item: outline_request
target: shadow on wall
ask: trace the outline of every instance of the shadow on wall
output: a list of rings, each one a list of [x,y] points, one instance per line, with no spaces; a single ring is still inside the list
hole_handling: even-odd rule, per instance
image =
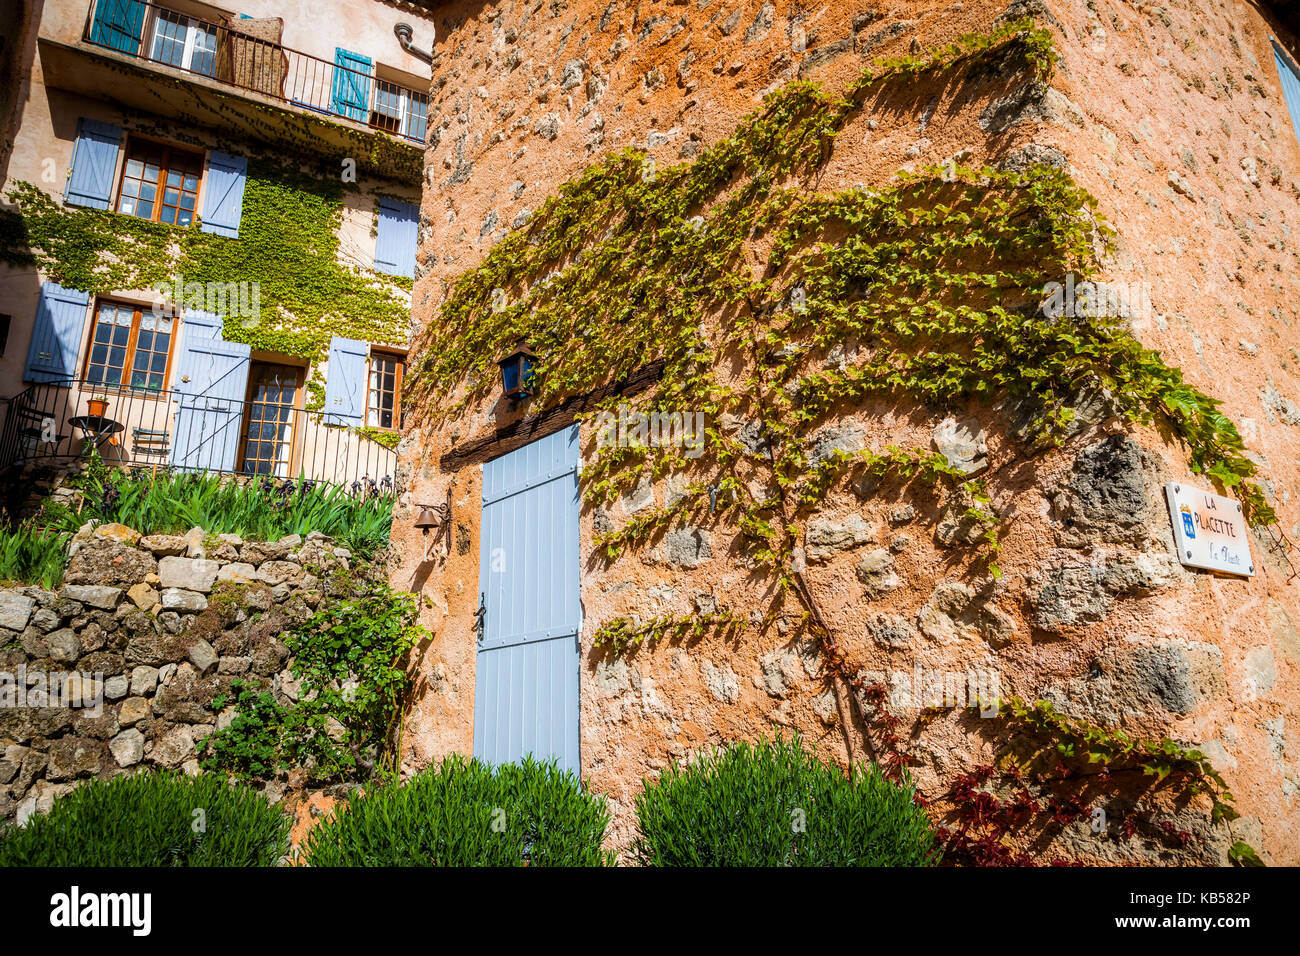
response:
[[[6,4],[0,4],[0,182],[7,180],[9,161],[14,145],[19,119],[26,101],[28,86],[23,80],[32,73],[35,55],[37,29],[44,3],[25,0],[7,0]]]

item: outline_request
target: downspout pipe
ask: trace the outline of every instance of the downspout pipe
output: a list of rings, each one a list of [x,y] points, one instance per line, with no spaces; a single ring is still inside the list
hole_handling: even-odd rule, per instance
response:
[[[394,26],[394,32],[398,39],[400,44],[404,51],[431,65],[432,61],[432,54],[414,46],[413,41],[413,28],[409,23],[399,22]]]

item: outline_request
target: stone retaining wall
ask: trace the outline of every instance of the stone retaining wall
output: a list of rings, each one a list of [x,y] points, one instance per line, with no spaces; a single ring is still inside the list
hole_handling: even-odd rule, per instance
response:
[[[143,535],[122,525],[85,526],[73,540],[63,585],[54,592],[37,587],[0,587],[0,819],[25,819],[83,780],[153,766],[198,772],[197,744],[231,720],[233,707],[217,713],[211,704],[239,676],[265,683],[283,704],[297,699],[298,689],[282,634],[313,611],[334,584],[324,572],[351,566],[352,554],[321,534],[293,535],[274,542],[244,541],[236,535],[211,535],[196,527],[184,535]],[[273,798],[283,793],[286,780],[266,781]]]

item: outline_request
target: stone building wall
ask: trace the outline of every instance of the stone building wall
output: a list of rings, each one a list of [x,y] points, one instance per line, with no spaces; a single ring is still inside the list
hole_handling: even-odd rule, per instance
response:
[[[1273,63],[1269,35],[1295,45],[1257,6],[1235,0],[1161,6],[1096,0],[825,5],[723,0],[688,2],[449,3],[439,24],[413,321],[433,323],[453,283],[565,182],[611,148],[641,147],[663,167],[691,160],[782,84],[806,78],[840,91],[873,59],[927,50],[1025,14],[1053,31],[1062,60],[1050,87],[949,86],[937,77],[883,97],[841,132],[817,188],[885,187],[897,171],[950,160],[1015,168],[1031,162],[1060,166],[1096,196],[1119,241],[1102,265],[1105,281],[1151,299],[1133,312],[1133,331],[1239,422],[1287,535],[1300,538],[1299,358],[1293,290],[1300,282],[1291,233],[1300,176],[1300,151]],[[867,674],[996,672],[1002,693],[1051,700],[1067,712],[1127,732],[1199,745],[1227,777],[1244,817],[1230,828],[1195,824],[1203,838],[1188,852],[1089,838],[1086,820],[1064,829],[1048,853],[1110,862],[1221,861],[1228,838],[1248,840],[1273,862],[1300,862],[1295,725],[1300,718],[1300,581],[1275,532],[1252,533],[1257,574],[1247,581],[1184,569],[1176,559],[1161,483],[1192,478],[1183,450],[1154,429],[1118,427],[1102,401],[1080,403],[1076,431],[1062,451],[1017,461],[1014,414],[996,406],[938,409],[870,400],[818,433],[813,454],[890,446],[934,448],[989,478],[995,506],[1004,517],[1002,579],[973,574],[960,548],[973,529],[926,497],[861,486],[834,494],[806,532],[807,579],[850,656]],[[672,528],[651,546],[606,565],[593,551],[595,534],[669,502],[680,486],[671,474],[608,507],[582,510],[582,773],[614,806],[616,844],[627,845],[640,781],[701,747],[785,728],[842,762],[864,756],[861,737],[847,742],[819,653],[790,619],[733,639],[713,633],[616,658],[593,646],[594,633],[610,618],[755,608],[768,600],[737,556],[736,529],[720,525]],[[401,455],[402,499],[394,518],[395,584],[428,598],[425,623],[437,633],[420,667],[429,681],[408,722],[408,770],[472,748],[480,470],[442,470],[440,456],[516,421],[521,414],[492,398],[440,426],[411,421]],[[996,753],[978,725],[955,711],[922,720],[919,706],[903,707],[918,782],[931,795]],[[421,503],[451,501],[455,547],[427,562],[411,523]],[[745,422],[717,423],[746,442]],[[592,426],[583,425],[583,451],[593,449]]]
[[[275,542],[245,541],[234,535],[210,535],[196,528],[184,535],[141,535],[123,525],[86,526],[74,539],[64,583],[56,590],[12,586],[0,588],[0,819],[24,820],[87,778],[104,778],[150,766],[199,772],[197,744],[232,720],[233,704],[218,712],[212,702],[239,678],[266,683],[282,704],[296,700],[299,690],[283,635],[316,608],[331,585],[323,570],[350,566],[351,554],[318,533],[292,535]],[[285,793],[286,779],[263,781],[276,800]]]

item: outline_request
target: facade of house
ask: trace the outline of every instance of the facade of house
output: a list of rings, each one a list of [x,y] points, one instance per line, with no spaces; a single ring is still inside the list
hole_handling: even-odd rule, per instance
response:
[[[6,36],[6,61],[20,80],[7,121],[12,130],[0,174],[5,250],[0,260],[0,417],[0,465],[16,478],[24,469],[75,463],[92,450],[127,467],[174,468],[341,483],[392,482],[400,420],[422,152],[427,132],[428,62],[405,48],[394,27],[409,24],[417,52],[432,45],[433,26],[421,6],[368,0],[299,5],[253,0],[236,8],[184,0],[53,0],[19,5]]]
[[[1300,581],[1292,542],[1300,535],[1300,374],[1295,237],[1300,160],[1295,34],[1266,6],[1232,0],[1158,6],[1104,0],[808,5],[793,3],[576,3],[449,3],[439,10],[413,319],[418,336],[406,381],[416,399],[400,456],[393,585],[423,593],[425,622],[436,634],[420,662],[420,692],[406,725],[408,771],[458,751],[506,761],[530,752],[555,758],[612,801],[616,844],[630,841],[640,781],[708,745],[792,731],[842,764],[869,758],[904,762],[942,821],[978,788],[1014,793],[1014,756],[1038,730],[978,705],[1019,696],[1100,728],[1190,749],[1222,773],[1240,816],[1234,820],[1130,767],[1073,804],[1042,777],[1030,787],[1058,818],[1020,838],[1037,856],[1121,863],[1224,862],[1238,840],[1275,862],[1299,861]],[[1015,350],[1060,328],[1041,304],[1054,281],[1073,321],[1113,315],[1127,351],[1145,357],[1092,395],[1060,397],[1056,448],[1032,447],[1020,395],[1059,352]],[[1257,491],[1238,574],[1214,574],[1180,555],[1164,487],[1228,494],[1235,474]],[[1169,404],[1138,415],[1156,367],[1172,404],[1197,391],[1235,423],[1246,452],[1200,445]],[[493,366],[522,336],[539,357],[536,395],[505,396]],[[835,264],[819,269],[779,226],[808,209],[803,226]],[[1019,207],[1022,173],[1039,186],[1043,206]],[[1194,445],[1225,465],[1209,476],[1188,457]],[[935,453],[954,484],[918,479]],[[741,219],[749,196],[768,203],[763,221]],[[922,315],[936,339],[906,338]],[[982,371],[963,371],[971,349],[984,350]],[[1054,234],[1072,251],[1032,246]],[[1115,237],[1088,231],[1103,216]]]

